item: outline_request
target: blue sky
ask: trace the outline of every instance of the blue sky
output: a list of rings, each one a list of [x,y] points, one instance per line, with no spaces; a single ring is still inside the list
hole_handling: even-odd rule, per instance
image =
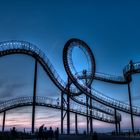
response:
[[[0,0],[0,41],[13,40],[24,40],[32,43],[36,45],[44,51],[62,78],[66,80],[66,73],[64,69],[62,58],[63,47],[67,40],[74,37],[84,40],[91,48],[95,57],[96,65],[96,71],[116,75],[123,75],[123,68],[129,61],[131,59],[135,62],[140,61],[140,7],[140,1],[136,0],[97,0],[99,1],[91,0],[68,0],[66,1],[62,0],[56,1],[58,0],[12,0],[14,1],[6,0]],[[31,57],[15,55],[17,56],[9,56],[0,58],[0,70],[1,76],[0,78],[1,88],[0,92],[1,96],[1,100],[23,95],[32,95],[33,67],[34,61]],[[97,81],[93,81],[93,86],[98,90],[111,97],[127,102],[128,101],[127,86],[123,85],[114,85]],[[53,84],[40,66],[39,68],[38,83],[38,94],[44,96],[44,95],[56,98],[60,96],[60,92]],[[139,87],[140,77],[138,74],[133,76],[133,81],[131,85],[133,97],[138,99],[140,89]],[[106,126],[101,123],[95,121],[95,126],[101,130]],[[139,100],[134,100],[132,104],[139,105]],[[114,130],[114,126],[109,126]],[[129,120],[129,115],[123,114],[126,115]],[[128,120],[126,124],[130,124]]]

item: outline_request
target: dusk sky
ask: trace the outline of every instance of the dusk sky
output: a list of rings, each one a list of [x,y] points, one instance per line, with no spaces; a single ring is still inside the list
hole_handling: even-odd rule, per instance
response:
[[[66,80],[67,76],[63,66],[62,55],[64,46],[67,40],[71,38],[78,38],[85,41],[91,48],[95,58],[96,66],[96,72],[100,72],[119,76],[123,76],[123,67],[128,64],[131,59],[135,62],[140,61],[140,0],[97,0],[99,1],[91,0],[19,0],[0,0],[0,41],[19,40],[27,41],[37,46],[44,51],[62,79]],[[34,59],[25,55],[11,55],[0,58],[0,102],[17,97],[26,96],[32,96],[33,92],[33,79]],[[23,108],[15,109],[7,112],[6,121],[7,130],[10,127],[15,126],[19,128],[30,128],[31,124],[31,107],[25,107]],[[111,97],[128,103],[128,96],[127,85],[118,85],[97,81],[94,80],[92,86],[99,91]],[[52,82],[41,67],[40,65],[38,71],[37,95],[42,96],[48,96],[52,98],[59,98],[61,92]],[[60,127],[60,112],[61,111],[47,108],[38,107],[36,113],[37,120],[36,123],[36,128],[43,123],[48,127],[52,125],[54,127]],[[139,87],[140,79],[140,75],[139,74],[132,76],[131,90],[132,90],[133,105],[140,106],[140,85]],[[107,131],[115,129],[115,126],[94,120],[93,124],[96,130],[100,132],[105,130]],[[130,116],[121,112],[123,116],[121,125],[123,129],[131,129],[130,120]],[[86,117],[79,117],[78,125],[82,130],[86,129]],[[140,128],[139,118],[135,117],[135,127]],[[75,59],[83,61],[80,56],[75,54]],[[72,127],[74,129],[74,120],[72,116]],[[0,122],[2,125],[2,113],[0,116]],[[79,61],[75,61],[76,64]],[[78,65],[74,66],[78,68]]]

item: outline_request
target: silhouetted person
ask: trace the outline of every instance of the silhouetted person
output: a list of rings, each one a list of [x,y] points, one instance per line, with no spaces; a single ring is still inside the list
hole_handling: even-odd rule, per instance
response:
[[[134,69],[133,62],[131,59],[129,63],[130,67],[130,70],[133,70]]]
[[[84,129],[83,134],[86,135],[86,131]]]
[[[98,137],[96,132],[94,132],[92,136],[92,140],[98,140]]]
[[[43,132],[44,138],[46,140],[48,139],[48,134],[47,127],[45,127]]]
[[[42,140],[43,140],[43,132],[44,124],[40,126],[39,129],[39,139]]]
[[[11,131],[12,136],[13,138],[17,138],[17,132],[15,127],[13,127]]]
[[[57,104],[58,106],[60,101],[58,97],[57,99]]]
[[[50,129],[48,132],[48,137],[52,140],[53,136],[53,131],[51,126]]]
[[[56,140],[59,140],[59,129],[58,126],[54,133],[55,137]]]
[[[82,73],[86,78],[87,76],[87,70],[83,70]]]
[[[26,132],[24,127],[24,129],[24,135]]]

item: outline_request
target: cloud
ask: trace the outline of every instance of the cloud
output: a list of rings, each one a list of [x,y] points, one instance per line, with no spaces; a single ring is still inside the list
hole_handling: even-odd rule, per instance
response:
[[[9,98],[14,96],[20,93],[20,91],[21,91],[27,87],[27,84],[25,82],[21,82],[20,80],[20,82],[16,81],[14,83],[14,79],[12,82],[5,79],[0,79],[0,94],[1,98],[0,101],[1,102],[5,99],[9,99]]]

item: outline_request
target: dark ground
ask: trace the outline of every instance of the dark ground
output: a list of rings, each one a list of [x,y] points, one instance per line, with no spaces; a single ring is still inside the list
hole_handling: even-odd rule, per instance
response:
[[[138,137],[130,136],[132,137],[124,136],[114,136],[100,135],[96,138],[98,139],[94,138],[91,137],[93,136],[83,135],[77,135],[79,136],[73,135],[69,136],[65,135],[61,135],[63,136],[60,136],[60,140],[140,140],[140,136]]]
[[[97,137],[89,135],[84,135],[80,134],[82,135],[78,135],[72,134],[74,135],[61,135],[59,136],[59,140],[140,140],[140,136],[134,136],[136,137],[132,136],[115,136],[103,134],[98,135]],[[35,139],[35,135],[26,136],[25,138],[25,136],[17,138],[16,139],[11,137],[12,136],[9,136],[5,133],[4,135],[0,135],[0,140],[40,140],[36,138]],[[55,140],[55,138],[52,139],[53,140]],[[47,139],[50,140],[52,140],[51,139]]]

